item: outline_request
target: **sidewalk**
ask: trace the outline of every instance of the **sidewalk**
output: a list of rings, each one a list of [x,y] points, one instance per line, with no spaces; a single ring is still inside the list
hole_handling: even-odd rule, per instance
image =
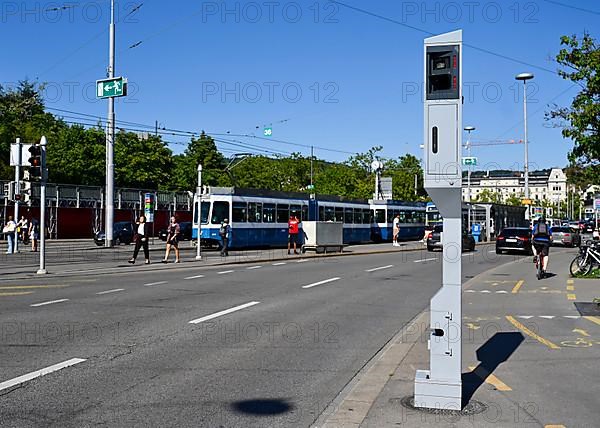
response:
[[[474,278],[463,285],[463,401],[468,403],[461,412],[415,409],[412,405],[415,370],[429,368],[429,352],[426,345],[429,335],[429,312],[421,313],[393,339],[385,347],[348,386],[324,414],[316,427],[361,427],[370,428],[395,426],[418,427],[567,427],[598,426],[597,398],[600,393],[600,384],[589,376],[598,373],[597,362],[600,357],[600,316],[586,316],[579,313],[574,303],[587,302],[600,295],[599,281],[569,278],[568,264],[576,252],[572,250],[553,251],[549,271],[555,275],[540,281],[535,279],[533,266],[529,257],[497,267]]]
[[[202,260],[196,260],[196,248],[191,246],[190,241],[180,242],[180,247],[182,264],[194,264],[200,266],[210,266],[228,264],[250,263],[265,261],[287,260],[291,257],[316,258],[346,256],[364,254],[392,253],[397,252],[426,250],[425,245],[417,241],[403,242],[400,247],[393,247],[391,243],[355,245],[345,247],[343,253],[334,252],[322,254],[311,252],[301,255],[287,255],[287,249],[280,248],[241,250],[231,250],[228,257],[221,257],[219,251],[214,249],[202,249]],[[99,273],[119,267],[127,266],[131,268],[127,261],[132,255],[134,245],[122,245],[112,248],[97,247],[91,240],[53,240],[47,241],[46,254],[46,262],[47,270],[54,276],[72,274],[87,269],[93,269]],[[39,265],[39,252],[31,252],[30,248],[21,247],[21,253],[8,255],[3,252],[0,256],[0,275],[4,280],[34,277]],[[164,257],[165,243],[155,238],[154,243],[150,245],[150,253],[151,265],[143,268],[153,270],[163,269],[168,266],[158,262]],[[138,258],[138,263],[143,262],[143,253]],[[170,258],[174,261],[174,254],[172,250]]]

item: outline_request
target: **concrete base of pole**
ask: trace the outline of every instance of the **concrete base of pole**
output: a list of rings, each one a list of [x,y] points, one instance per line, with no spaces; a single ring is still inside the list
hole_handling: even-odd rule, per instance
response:
[[[202,256],[196,256],[195,259],[198,260],[202,260]]]
[[[36,273],[36,274],[43,275],[47,274],[48,273],[46,269],[39,269]]]

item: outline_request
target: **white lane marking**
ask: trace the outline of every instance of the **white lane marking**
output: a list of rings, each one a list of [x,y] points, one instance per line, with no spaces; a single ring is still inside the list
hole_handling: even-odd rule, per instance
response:
[[[167,283],[167,281],[160,281],[156,282],[148,283],[144,284],[144,286],[152,286],[159,285]]]
[[[228,309],[209,315],[196,319],[189,321],[190,324],[197,324],[209,320],[237,311],[259,304],[261,302],[255,301],[247,303]]]
[[[474,293],[477,291],[473,290],[466,290],[463,292],[468,293]]]
[[[274,266],[278,266],[288,264],[285,262],[279,262],[271,264]]]
[[[253,266],[245,268],[248,270],[252,270],[262,268],[262,266],[260,265],[256,265],[258,266]]]
[[[184,280],[189,280],[193,279],[202,278],[205,276],[203,275],[194,275],[196,276],[185,277]]]
[[[462,254],[462,257],[471,256],[469,255],[473,255],[476,253],[472,252],[469,252]]]
[[[33,304],[29,305],[32,307],[37,307],[58,303],[64,302],[70,300],[68,299],[61,299],[57,300],[49,301]]]
[[[496,291],[497,294],[506,294],[509,292],[505,290],[499,290],[501,291]]]
[[[488,251],[488,253],[493,253],[497,251],[495,250],[492,250]]]
[[[123,291],[126,289],[118,288],[120,289],[115,289],[99,292],[95,294],[100,295],[101,295],[113,293]]]
[[[222,275],[222,274],[226,274],[234,272],[234,270],[227,270],[225,271],[217,272],[217,274]]]
[[[310,260],[308,259],[301,259],[296,262],[298,263],[302,263],[307,262]]]
[[[76,364],[86,361],[86,359],[76,358],[71,359],[27,374],[26,374],[10,380],[0,383],[0,391],[12,387],[39,377],[44,376],[51,373]]]
[[[416,260],[413,262],[418,263],[424,262],[437,260],[437,258],[425,258],[427,259]]]
[[[480,293],[491,293],[491,291],[489,290],[481,290]]]
[[[548,319],[552,319],[556,317],[554,316],[538,316],[541,318]]]
[[[320,285],[332,282],[341,279],[340,277],[336,277],[332,278],[314,283],[303,286],[301,287],[305,289],[306,289],[314,287]]]
[[[580,316],[569,315],[571,316],[564,316],[564,318],[577,319],[581,318],[580,317]]]
[[[529,319],[534,317],[532,316],[518,316],[518,318],[525,319]]]
[[[372,272],[380,270],[387,269],[393,267],[393,265],[386,265],[388,266],[383,266],[366,270],[366,272]]]

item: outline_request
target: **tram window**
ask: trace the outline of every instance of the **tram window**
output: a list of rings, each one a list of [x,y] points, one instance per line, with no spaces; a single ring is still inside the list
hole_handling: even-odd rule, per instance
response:
[[[290,205],[290,216],[292,215],[297,217],[300,218],[301,214],[301,206],[299,205]],[[287,220],[286,221],[287,223]]]
[[[233,202],[232,217],[232,222],[246,222],[247,220],[247,204],[244,202]]]
[[[400,222],[403,223],[412,223],[412,212],[403,210],[402,212],[401,210]]]
[[[193,215],[193,223],[196,224],[198,223],[198,202],[194,202]]]
[[[368,209],[363,209],[362,212],[362,223],[365,224],[370,224],[372,215],[371,214],[372,211]]]
[[[344,223],[352,224],[353,222],[353,209],[351,208],[346,208],[345,210]]]
[[[308,216],[309,218],[308,211],[308,207],[307,205],[303,205],[302,208],[302,212],[301,221],[308,221]]]
[[[397,210],[388,209],[388,223],[393,223],[393,221],[396,216],[397,215],[401,213],[399,212],[401,211]]]
[[[335,221],[338,222],[343,222],[344,220],[344,211],[343,207],[336,207],[334,208],[335,216]]]
[[[287,223],[289,219],[289,205],[285,204],[277,204],[277,222],[280,223]]]
[[[248,204],[248,221],[251,222],[261,222],[262,216],[262,203],[250,202]]]
[[[213,206],[211,222],[213,224],[220,224],[224,219],[229,218],[229,202],[221,201],[213,201]]]
[[[335,221],[335,214],[334,207],[328,206],[329,207],[325,207],[325,216],[324,221]]]
[[[325,221],[325,213],[324,208],[323,206],[319,206],[319,215],[318,220],[321,221]]]
[[[379,209],[375,210],[375,222],[378,223],[385,223],[385,209]]]
[[[353,210],[354,214],[353,218],[354,224],[361,224],[362,222],[362,210],[357,208]]]
[[[210,202],[201,202],[201,208],[200,219],[202,224],[208,224],[209,211],[210,207]],[[197,222],[197,218],[195,218],[196,223]]]
[[[268,223],[274,223],[276,218],[276,205],[274,204],[266,204],[266,202],[263,206],[263,222]]]

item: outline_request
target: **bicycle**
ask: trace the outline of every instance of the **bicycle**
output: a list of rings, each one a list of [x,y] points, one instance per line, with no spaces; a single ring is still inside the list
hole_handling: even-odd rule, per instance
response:
[[[594,266],[599,267],[600,265],[600,245],[597,243],[591,243],[589,240],[587,244],[580,247],[580,252],[572,261],[570,265],[570,272],[572,276],[589,274]]]
[[[543,258],[545,257],[542,251],[538,251],[538,254],[536,258],[536,276],[538,280],[540,280],[545,277],[545,272],[543,269]]]

